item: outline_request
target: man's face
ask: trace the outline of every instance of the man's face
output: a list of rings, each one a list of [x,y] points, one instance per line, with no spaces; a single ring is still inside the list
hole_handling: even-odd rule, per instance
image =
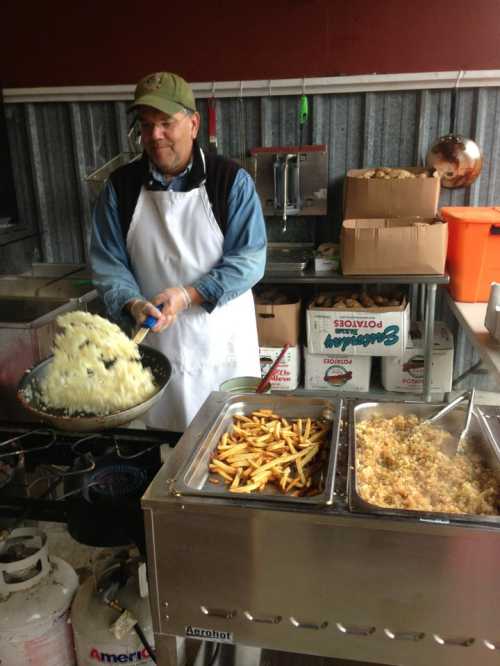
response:
[[[198,132],[200,122],[199,113],[189,115],[181,111],[173,115],[169,115],[149,107],[140,107],[139,112],[139,119],[142,141],[146,152],[152,161],[162,173],[168,176],[173,176],[182,172],[188,165],[191,157],[193,142]]]

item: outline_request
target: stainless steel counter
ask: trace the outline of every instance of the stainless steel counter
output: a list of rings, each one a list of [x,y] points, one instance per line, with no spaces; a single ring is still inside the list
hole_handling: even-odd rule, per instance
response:
[[[156,643],[161,666],[175,664],[172,635],[196,637],[293,652],[409,666],[461,666],[498,664],[500,660],[500,633],[496,611],[500,588],[498,565],[500,558],[500,531],[496,525],[486,526],[449,521],[350,513],[345,496],[346,441],[341,446],[344,473],[339,473],[332,507],[294,507],[262,502],[171,495],[171,479],[197,444],[228,394],[213,392],[143,497],[148,548],[150,587]]]

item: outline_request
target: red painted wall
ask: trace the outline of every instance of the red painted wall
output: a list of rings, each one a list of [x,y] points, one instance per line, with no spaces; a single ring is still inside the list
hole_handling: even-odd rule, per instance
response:
[[[178,0],[154,2],[146,0],[89,0],[85,1],[40,0],[29,4],[15,0],[4,0],[0,16],[2,35],[0,42],[0,86],[5,87],[109,84],[131,84],[148,72],[163,69],[177,71],[191,81],[256,79],[448,70],[500,68],[500,0],[324,0],[212,1]]]

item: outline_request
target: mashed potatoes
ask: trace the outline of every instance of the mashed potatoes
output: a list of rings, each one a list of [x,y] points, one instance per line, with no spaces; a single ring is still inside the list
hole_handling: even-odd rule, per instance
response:
[[[84,413],[96,415],[105,415],[121,411],[147,400],[158,391],[150,369],[142,366],[138,346],[122,332],[119,327],[98,315],[77,311],[58,317],[57,324],[63,331],[55,336],[53,360],[45,377],[40,383],[40,398],[48,409],[62,409],[68,414]]]
[[[428,425],[415,426],[421,422],[415,415],[401,416],[391,418],[372,417],[356,425],[356,461],[357,489],[361,497],[368,502],[382,507],[452,513],[497,515],[500,495],[500,484],[495,474],[486,467],[478,454],[468,450],[454,456],[448,456],[439,449],[444,435],[441,429]]]

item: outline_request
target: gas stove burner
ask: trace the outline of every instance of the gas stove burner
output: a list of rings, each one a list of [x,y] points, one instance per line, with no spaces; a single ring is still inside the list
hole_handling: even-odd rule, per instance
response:
[[[113,437],[107,437],[101,434],[95,434],[87,435],[71,443],[71,451],[76,456],[84,456],[89,455],[95,458],[104,455],[117,445]]]
[[[134,449],[129,446],[115,442],[115,450],[118,457],[125,460],[131,460],[137,458],[157,449],[157,446],[151,446],[147,448],[138,451]]]
[[[120,463],[116,464],[112,464],[88,474],[83,491],[85,498],[90,500],[93,494],[108,498],[118,499],[124,497],[135,496],[143,490],[148,482],[148,476],[147,471],[136,466]]]
[[[0,459],[10,456],[25,453],[29,451],[33,452],[47,449],[53,446],[57,440],[57,436],[56,432],[52,430],[42,429],[38,428],[14,435],[11,433],[3,433],[0,437]]]
[[[144,448],[139,449],[129,442],[120,442],[116,437],[99,434],[93,434],[84,436],[71,444],[71,450],[76,456],[89,455],[96,459],[112,452],[113,451],[118,458],[125,460],[131,460],[142,456],[158,448],[158,444]]]
[[[67,523],[70,534],[78,541],[91,546],[104,547],[135,543],[144,548],[143,518],[140,498],[161,465],[160,448],[162,444],[176,444],[181,434],[167,431],[124,428],[117,428],[94,433],[59,431],[38,424],[18,422],[0,421],[0,526],[3,519],[16,521],[35,520]]]

